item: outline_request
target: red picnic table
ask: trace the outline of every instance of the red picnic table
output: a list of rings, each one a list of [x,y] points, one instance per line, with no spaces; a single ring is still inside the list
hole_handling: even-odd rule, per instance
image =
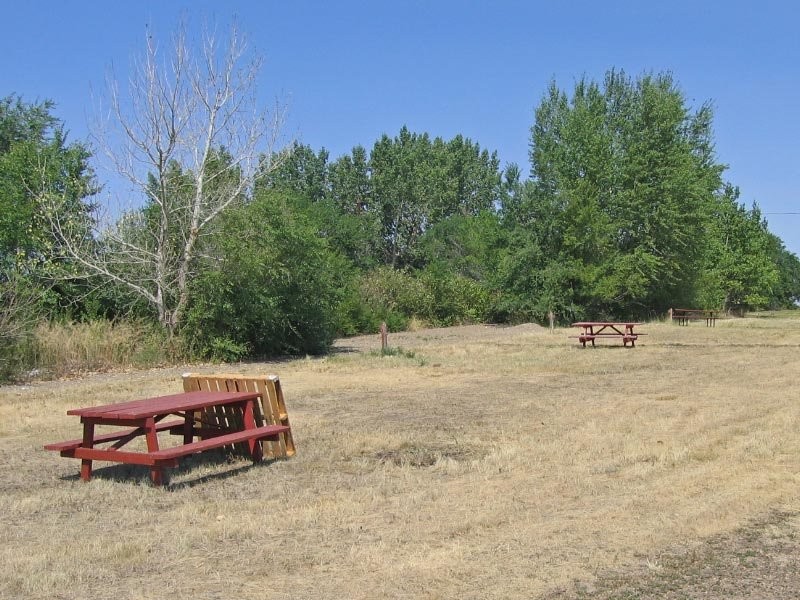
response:
[[[640,335],[647,335],[639,332],[634,332],[634,328],[643,324],[636,322],[577,322],[572,325],[583,329],[580,335],[570,337],[576,337],[582,344],[585,348],[587,340],[591,342],[594,347],[596,338],[621,338],[625,347],[630,342],[631,347],[635,347],[635,342]]]
[[[162,485],[162,468],[177,466],[179,458],[211,449],[246,442],[253,460],[257,462],[262,458],[261,440],[276,440],[279,435],[289,430],[288,426],[276,425],[256,426],[256,417],[258,392],[194,391],[121,403],[68,410],[67,415],[79,416],[83,427],[83,438],[46,445],[44,449],[61,452],[61,456],[81,459],[81,479],[89,482],[92,472],[92,460],[98,460],[150,466],[153,485]],[[241,415],[242,428],[216,426],[211,427],[203,423],[200,417],[201,411],[216,407],[237,412]],[[159,447],[158,432],[167,430],[171,434],[183,436],[183,444],[163,449]],[[140,436],[146,439],[147,451],[128,451],[119,449]],[[130,428],[125,430],[95,435],[95,425],[110,425]],[[163,420],[170,415],[181,417],[168,421]],[[96,444],[112,443],[104,448]],[[199,441],[193,441],[195,436],[201,437]]]

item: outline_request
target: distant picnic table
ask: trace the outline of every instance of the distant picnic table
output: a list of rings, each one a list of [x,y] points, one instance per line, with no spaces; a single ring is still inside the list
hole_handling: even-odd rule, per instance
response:
[[[262,459],[261,440],[278,440],[279,436],[288,434],[290,428],[286,425],[256,425],[256,418],[260,410],[258,403],[261,393],[257,391],[191,391],[181,393],[120,403],[67,410],[68,415],[78,416],[83,426],[83,437],[79,439],[45,445],[45,449],[60,452],[61,456],[81,459],[81,479],[89,481],[92,474],[92,461],[97,460],[150,466],[153,485],[161,485],[163,481],[163,468],[177,466],[178,459],[210,449],[245,443],[253,460],[257,462]],[[200,417],[207,410],[237,411],[242,417],[240,426],[221,427],[216,423],[204,423]],[[157,435],[161,430],[184,437],[182,445],[161,449]],[[129,451],[120,449],[142,435],[146,441],[146,451]],[[96,435],[95,428],[98,424],[129,428],[124,430]],[[176,416],[180,419],[165,421],[168,416]],[[199,441],[193,441],[195,436],[201,437]],[[111,444],[103,448],[98,444]]]
[[[626,348],[629,342],[631,347],[635,347],[635,342],[640,335],[647,335],[642,333],[634,331],[635,327],[642,325],[642,323],[634,322],[591,322],[588,321],[572,323],[573,326],[581,328],[581,333],[575,336],[581,344],[585,347],[587,342],[591,342],[592,346],[595,346],[595,340],[604,338],[621,339]]]
[[[689,309],[669,308],[668,315],[672,321],[676,321],[680,325],[686,325],[693,320],[705,320],[707,327],[714,327],[719,311],[703,309]]]

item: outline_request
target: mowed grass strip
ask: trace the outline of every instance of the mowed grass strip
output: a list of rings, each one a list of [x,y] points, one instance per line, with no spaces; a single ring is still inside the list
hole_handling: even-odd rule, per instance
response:
[[[605,574],[656,565],[665,552],[690,551],[776,511],[797,513],[800,476],[799,406],[795,378],[800,369],[800,319],[767,317],[718,321],[716,328],[649,323],[635,350],[607,340],[593,348],[581,349],[568,329],[474,326],[389,335],[389,345],[403,350],[381,357],[378,336],[342,340],[329,358],[204,368],[209,372],[277,373],[281,377],[297,447],[295,458],[255,466],[222,457],[197,457],[175,470],[165,490],[149,486],[147,470],[99,463],[90,484],[77,480],[79,462],[42,450],[43,443],[79,437],[79,421],[64,414],[70,408],[180,391],[182,368],[99,375],[79,380],[0,388],[0,491],[3,496],[0,598],[88,598],[183,598],[532,598],[599,585]]]

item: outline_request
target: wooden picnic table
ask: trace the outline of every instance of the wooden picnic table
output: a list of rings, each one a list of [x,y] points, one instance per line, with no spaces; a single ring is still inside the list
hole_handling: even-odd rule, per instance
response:
[[[589,340],[594,347],[596,338],[621,338],[625,347],[630,343],[631,347],[635,347],[635,342],[640,335],[647,335],[642,333],[633,331],[635,327],[642,325],[642,323],[636,322],[587,322],[575,322],[573,325],[582,329],[581,333],[577,336],[571,336],[577,338],[584,348]]]
[[[163,468],[177,466],[179,458],[214,448],[247,442],[253,460],[257,462],[262,459],[261,440],[267,439],[274,440],[289,430],[289,426],[277,425],[257,426],[255,417],[259,392],[193,391],[120,403],[68,410],[66,414],[80,417],[83,428],[83,438],[46,445],[44,449],[61,452],[61,456],[81,459],[81,479],[89,482],[92,472],[92,460],[98,460],[150,466],[153,485],[161,485],[163,481]],[[226,410],[241,411],[243,427],[236,429],[205,425],[199,416],[205,409],[222,406]],[[161,449],[157,434],[162,431],[182,436],[184,444]],[[127,444],[140,436],[145,436],[147,451],[120,450]],[[98,424],[129,428],[125,430],[96,435],[95,428]],[[163,421],[170,416],[178,416],[178,419]],[[106,443],[111,444],[102,448],[96,445]],[[193,441],[195,436],[200,437],[200,441]]]
[[[715,327],[715,323],[718,316],[718,311],[705,309],[688,309],[670,308],[668,312],[668,316],[672,321],[676,321],[680,325],[688,325],[691,320],[705,320],[707,327]]]

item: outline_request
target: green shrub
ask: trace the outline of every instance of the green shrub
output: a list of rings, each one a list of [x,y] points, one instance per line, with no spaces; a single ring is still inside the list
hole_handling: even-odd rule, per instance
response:
[[[433,300],[427,320],[439,326],[446,326],[458,324],[482,322],[486,320],[491,306],[491,295],[488,289],[476,281],[458,274],[429,269],[423,272],[419,278],[430,292]]]
[[[377,331],[381,322],[386,322],[391,331],[406,330],[412,318],[434,326],[445,326],[463,323],[482,322],[487,318],[491,304],[491,295],[488,289],[470,278],[440,269],[431,269],[415,274],[386,267],[380,267],[362,276],[360,285],[347,298],[345,312],[350,333]]]
[[[215,241],[216,259],[201,266],[199,274],[192,283],[192,300],[180,335],[193,355],[220,360],[238,360],[248,355],[267,356],[286,354],[319,354],[328,348],[336,333],[339,307],[350,277],[346,261],[330,249],[328,243],[305,214],[271,194],[262,194],[255,201],[226,213]]]
[[[408,318],[396,311],[391,311],[376,297],[362,293],[361,285],[366,275],[354,279],[348,286],[337,310],[337,333],[344,336],[377,332],[382,322],[386,322],[390,330],[395,331],[407,329]]]

